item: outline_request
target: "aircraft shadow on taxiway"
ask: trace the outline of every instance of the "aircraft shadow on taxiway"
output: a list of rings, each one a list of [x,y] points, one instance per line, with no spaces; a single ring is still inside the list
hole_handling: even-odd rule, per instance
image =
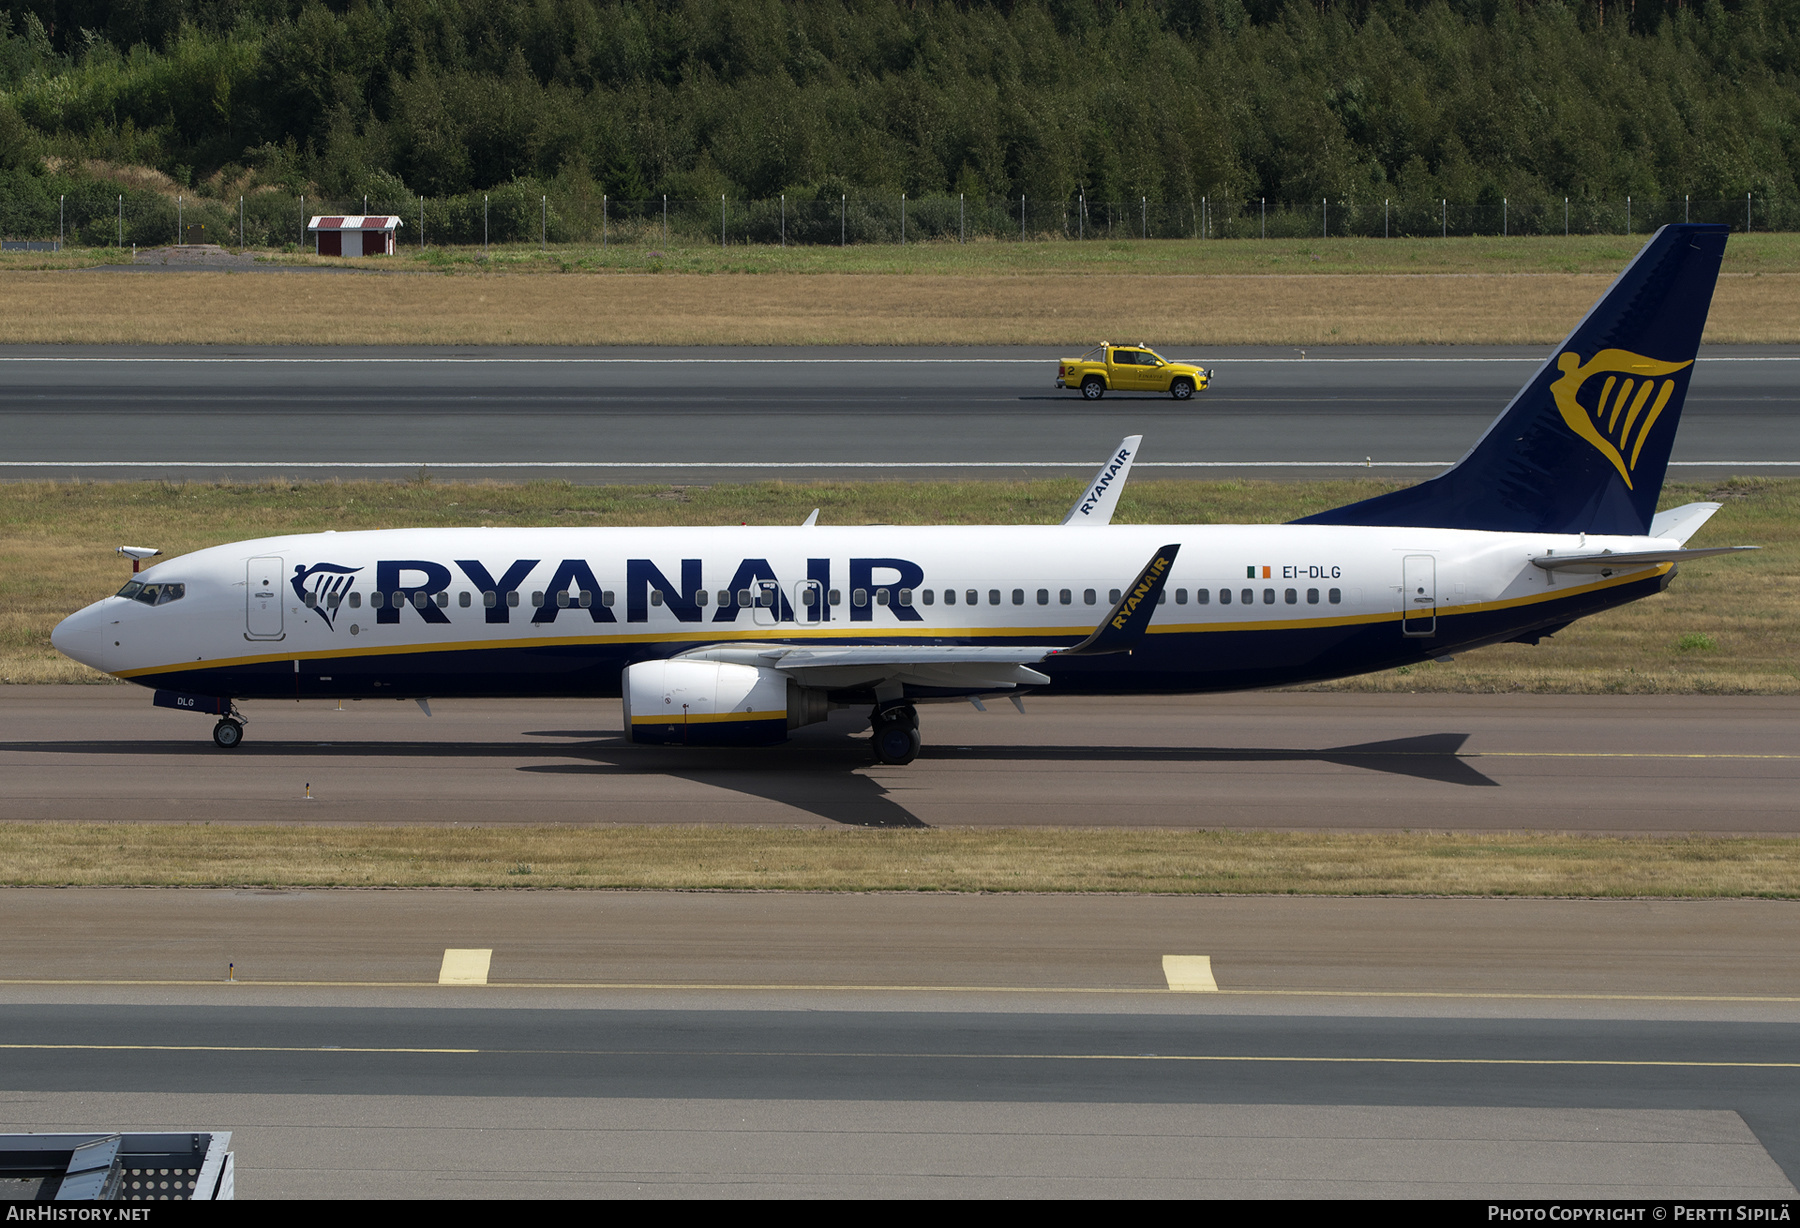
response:
[[[527,764],[515,770],[538,774],[671,777],[784,804],[845,826],[888,828],[927,826],[891,797],[885,784],[862,769],[871,768],[867,739],[841,725],[836,728],[801,730],[785,748],[690,750],[631,746],[614,730],[528,730],[525,737],[570,740],[560,747],[513,742],[250,741],[232,756],[297,758],[516,759],[548,753],[564,762]],[[1107,764],[1319,762],[1465,787],[1500,787],[1460,754],[1468,733],[1435,733],[1320,749],[1233,747],[1154,747],[1058,745],[926,745],[918,762],[982,761]],[[5,743],[0,750],[106,755],[159,755],[216,759],[220,752],[204,741]]]

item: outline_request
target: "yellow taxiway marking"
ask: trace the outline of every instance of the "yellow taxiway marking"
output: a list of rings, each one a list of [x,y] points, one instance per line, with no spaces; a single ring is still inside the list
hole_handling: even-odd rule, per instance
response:
[[[1516,1067],[1611,1067],[1723,1069],[1800,1069],[1800,1062],[1653,1059],[1594,1059],[1447,1057],[1440,1058],[1363,1056],[1106,1053],[1019,1053],[702,1050],[504,1049],[341,1046],[216,1046],[60,1044],[0,1043],[0,1051],[174,1052],[243,1053],[331,1053],[453,1055],[635,1057],[655,1056],[836,1059],[973,1060],[1089,1062],[1167,1062],[1190,1063],[1495,1066]]]
[[[1218,987],[1212,971],[1210,957],[1202,955],[1163,955],[1162,967],[1169,990],[1179,992],[1218,992]]]
[[[590,982],[484,982],[476,987],[499,990],[675,991],[718,992],[845,992],[991,994],[1139,995],[1167,996],[1169,988],[1142,986],[1026,986],[775,983]],[[1399,999],[1696,1003],[1797,1004],[1800,996],[1738,995],[1608,994],[1511,991],[1457,991],[1272,988],[1212,989],[1221,997],[1256,997],[1260,996]],[[0,978],[0,987],[182,987],[408,989],[433,989],[443,982],[320,980],[78,979]]]
[[[492,953],[492,949],[445,949],[437,982],[441,985],[487,985]]]

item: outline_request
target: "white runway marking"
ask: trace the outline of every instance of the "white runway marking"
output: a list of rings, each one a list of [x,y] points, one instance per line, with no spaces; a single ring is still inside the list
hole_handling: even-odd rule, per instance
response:
[[[525,469],[674,470],[711,469],[771,470],[780,469],[933,469],[1092,468],[1092,458],[1067,461],[969,461],[965,460],[876,462],[866,461],[520,461],[445,462],[405,460],[389,461],[284,461],[262,460],[169,461],[0,461],[0,469],[26,468],[53,469],[279,468],[284,469],[436,469],[453,470]],[[1350,468],[1447,468],[1455,462],[1444,460],[1420,461],[1194,461],[1136,462],[1137,469],[1164,468],[1188,469],[1297,468],[1341,469]],[[1669,468],[1695,467],[1766,468],[1800,467],[1800,460],[1742,460],[1669,461]]]
[[[1039,365],[1055,361],[1057,357],[727,357],[713,358],[685,357],[675,353],[661,357],[529,357],[445,356],[337,357],[188,357],[166,356],[56,357],[0,356],[0,363],[219,364],[269,365],[428,364],[575,365],[667,365],[673,362],[691,365]],[[1308,364],[1334,363],[1349,364],[1544,364],[1548,359],[1543,357],[1294,357],[1222,358],[1213,361],[1235,365]],[[1701,357],[1700,363],[1800,362],[1800,356]]]

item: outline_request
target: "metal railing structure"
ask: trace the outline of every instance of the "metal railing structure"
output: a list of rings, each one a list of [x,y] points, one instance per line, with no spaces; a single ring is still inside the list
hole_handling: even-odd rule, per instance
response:
[[[820,245],[1069,240],[1390,237],[1498,235],[1646,235],[1667,221],[1723,222],[1737,231],[1800,231],[1800,201],[1774,197],[1635,199],[1491,196],[1472,201],[1411,197],[1321,198],[1308,208],[1253,199],[1169,201],[929,196],[687,200],[683,199],[615,200],[601,193],[545,193],[520,185],[447,198],[329,199],[266,190],[229,198],[112,193],[97,183],[92,191],[28,200],[0,199],[0,238],[60,242],[69,247],[155,247],[186,242],[264,250],[311,246],[305,225],[313,215],[390,213],[403,219],[399,248],[512,245],[571,246]]]

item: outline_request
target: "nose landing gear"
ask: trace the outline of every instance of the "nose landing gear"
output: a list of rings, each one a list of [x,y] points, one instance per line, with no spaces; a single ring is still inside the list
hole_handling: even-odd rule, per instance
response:
[[[877,760],[883,764],[904,765],[914,760],[922,749],[916,710],[911,705],[898,705],[872,713],[872,746]]]

